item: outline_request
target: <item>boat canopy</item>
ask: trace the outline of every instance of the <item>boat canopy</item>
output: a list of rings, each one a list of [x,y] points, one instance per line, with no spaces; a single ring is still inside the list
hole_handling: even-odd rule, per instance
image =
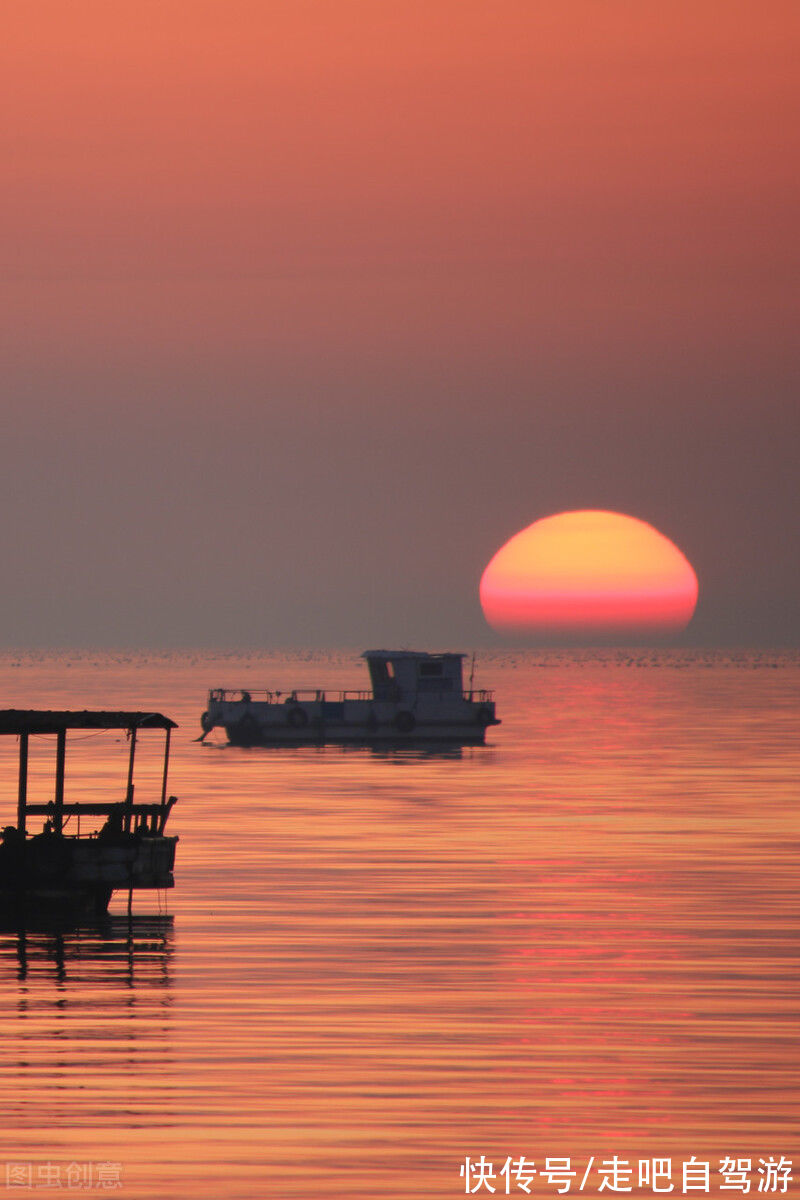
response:
[[[169,730],[177,727],[175,722],[159,713],[112,711],[69,711],[17,710],[0,710],[0,735],[43,734],[59,734],[71,729],[125,729],[129,730],[151,728]]]
[[[171,731],[177,727],[175,722],[159,713],[95,710],[72,711],[22,710],[0,710],[0,735],[15,735],[19,737],[18,835],[25,835],[28,815],[45,814],[53,832],[61,835],[65,816],[84,813],[96,815],[120,814],[120,831],[127,833],[148,830],[161,834],[175,798],[167,799],[167,777]],[[124,800],[101,803],[65,803],[65,762],[67,731],[82,729],[108,730],[123,729],[129,732],[128,774]],[[134,803],[134,762],[138,730],[161,729],[165,735],[164,758],[160,805]],[[27,803],[29,738],[41,734],[56,736],[55,790],[53,800],[45,803]]]

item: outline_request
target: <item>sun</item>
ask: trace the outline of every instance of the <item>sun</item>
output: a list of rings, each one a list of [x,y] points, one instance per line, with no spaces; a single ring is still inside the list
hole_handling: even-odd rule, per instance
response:
[[[583,510],[562,513],[540,519],[512,537],[491,559],[480,581],[480,600],[487,622],[500,633],[580,640],[665,636],[683,631],[691,620],[698,599],[698,580],[690,563],[674,543],[646,522],[630,516],[599,510]]]

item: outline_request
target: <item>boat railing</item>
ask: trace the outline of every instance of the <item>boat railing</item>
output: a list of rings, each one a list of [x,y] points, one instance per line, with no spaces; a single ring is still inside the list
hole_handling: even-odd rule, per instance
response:
[[[124,801],[100,802],[67,802],[60,805],[61,816],[66,818],[65,826],[71,817],[77,817],[77,827],[75,832],[70,831],[69,837],[80,838],[80,818],[88,816],[104,816],[109,819],[104,829],[92,831],[92,835],[101,837],[124,833],[134,833],[153,836],[163,836],[164,828],[172,808],[177,800],[172,796],[163,803],[128,803]],[[54,801],[27,803],[25,815],[32,816],[38,815],[47,817],[50,827],[58,809]]]
[[[212,689],[209,694],[210,702],[248,704],[253,702],[264,703],[291,703],[324,702],[331,698],[324,689],[294,689],[287,691],[264,689]],[[337,690],[331,694],[339,703],[348,700],[373,700],[373,693],[369,690]]]
[[[274,704],[285,703],[321,703],[333,698],[340,703],[347,701],[371,701],[375,698],[372,690],[339,690],[332,693],[330,698],[325,690],[317,689],[293,689],[287,692],[267,689],[223,689],[212,689],[209,693],[209,701],[219,703],[231,703],[248,705],[253,702]],[[462,692],[462,698],[467,702],[479,704],[494,702],[494,690],[470,689]],[[437,694],[448,697],[453,694],[443,687],[440,694],[432,689],[426,692],[427,697]]]

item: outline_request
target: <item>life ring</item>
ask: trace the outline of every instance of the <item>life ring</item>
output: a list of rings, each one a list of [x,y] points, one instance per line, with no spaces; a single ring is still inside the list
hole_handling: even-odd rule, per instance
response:
[[[416,728],[416,719],[413,713],[407,710],[401,710],[395,715],[394,722],[395,728],[402,733],[410,733]]]
[[[295,729],[304,729],[308,724],[309,718],[306,710],[298,706],[293,706],[288,709],[287,717],[288,724]]]
[[[493,723],[493,713],[491,707],[487,705],[481,705],[476,712],[476,723],[483,728]]]
[[[214,727],[214,723],[208,711],[204,711],[201,716],[200,722],[203,732],[207,734]]]

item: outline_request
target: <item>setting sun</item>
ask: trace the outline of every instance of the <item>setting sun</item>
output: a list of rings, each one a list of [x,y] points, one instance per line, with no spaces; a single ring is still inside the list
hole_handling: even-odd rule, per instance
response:
[[[642,520],[616,513],[585,509],[542,518],[512,537],[491,559],[480,582],[480,600],[486,620],[500,633],[569,637],[658,636],[683,631],[694,613],[698,594],[697,576],[687,559],[670,540]]]

